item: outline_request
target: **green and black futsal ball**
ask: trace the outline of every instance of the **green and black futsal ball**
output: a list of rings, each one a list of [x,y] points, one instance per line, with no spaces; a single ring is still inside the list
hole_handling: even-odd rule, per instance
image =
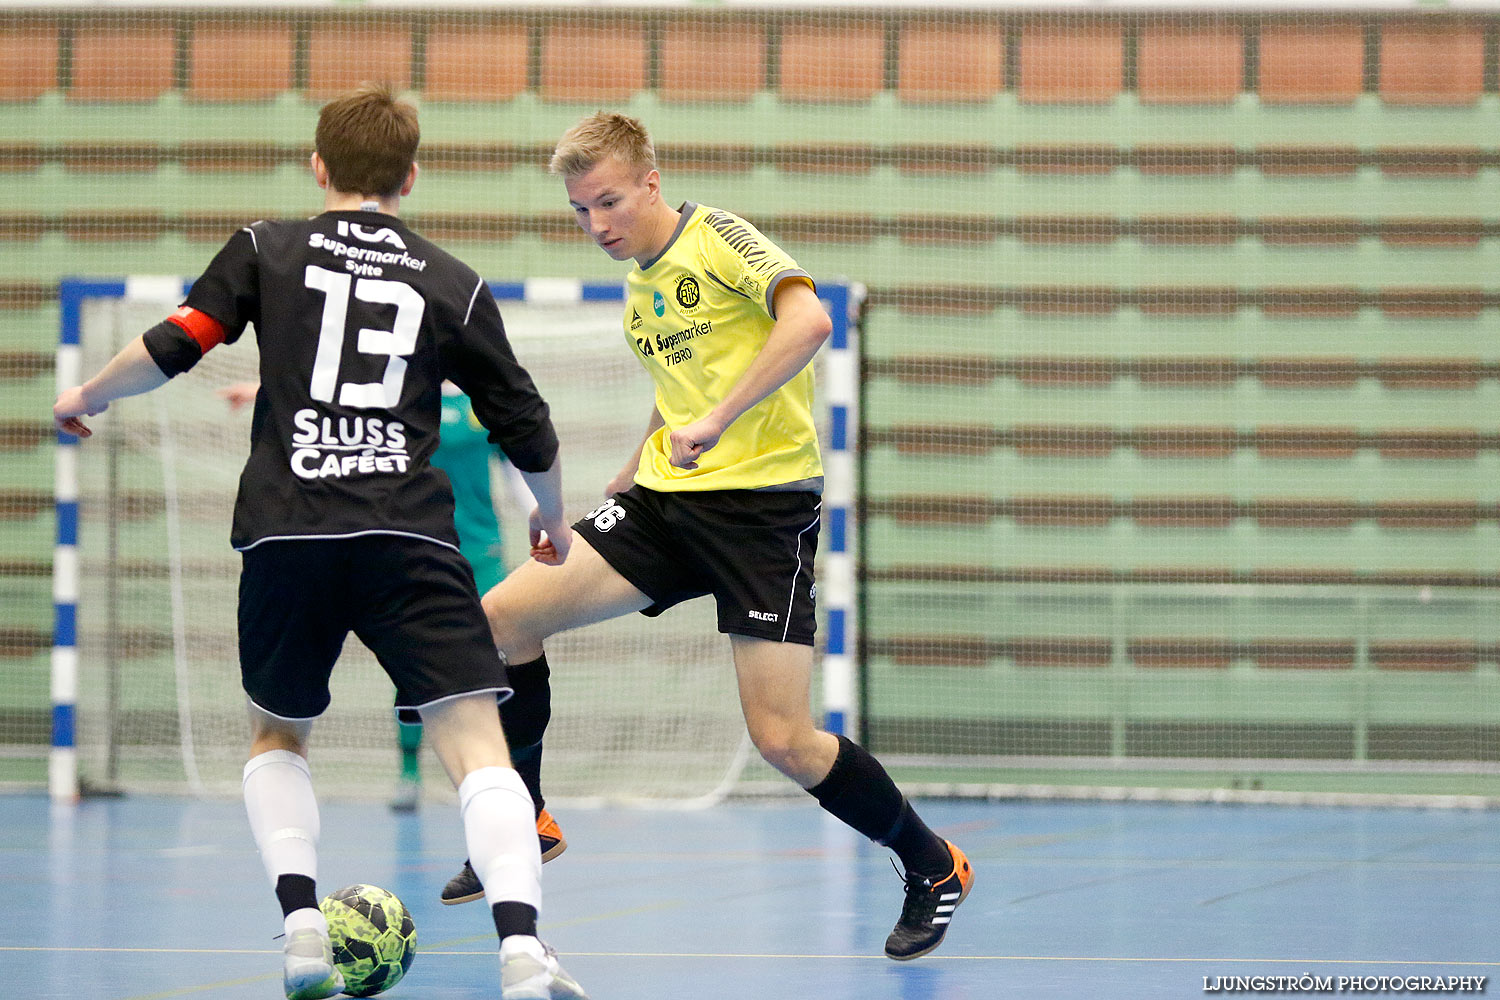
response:
[[[345,994],[356,997],[369,997],[385,991],[399,982],[411,965],[416,953],[417,935],[411,916],[399,898],[385,889],[365,884],[356,884],[334,891],[321,901],[320,907],[327,920],[335,965],[345,978]]]

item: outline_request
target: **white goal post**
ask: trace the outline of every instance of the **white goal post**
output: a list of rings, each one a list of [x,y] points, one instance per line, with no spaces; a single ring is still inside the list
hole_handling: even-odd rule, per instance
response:
[[[53,736],[48,783],[55,800],[136,790],[228,796],[237,789],[246,740],[235,643],[235,601],[239,559],[227,539],[236,485],[248,446],[249,412],[232,413],[216,390],[257,377],[253,337],[210,353],[194,371],[152,394],[119,401],[94,420],[91,442],[59,434],[56,473],[57,534],[54,564]],[[716,633],[712,601],[696,601],[652,621],[635,615],[556,637],[549,645],[556,709],[547,737],[544,780],[550,798],[705,803],[722,798],[738,778],[747,753],[726,641]],[[551,405],[562,444],[569,514],[579,516],[598,502],[599,490],[634,444],[649,412],[650,381],[619,343],[622,287],[561,279],[492,283],[514,349]],[[849,642],[855,605],[851,521],[857,364],[850,318],[859,290],[833,283],[820,290],[835,320],[834,340],[819,365],[828,473],[820,574],[826,654],[822,698],[827,726],[841,733],[853,725],[854,665]],[[381,798],[395,781],[398,762],[389,683],[361,643],[349,641],[333,681],[334,703],[317,726],[313,762],[321,787],[337,797]],[[180,302],[187,284],[177,277],[62,281],[57,374],[62,388],[97,370],[113,352]],[[500,489],[508,564],[525,559],[524,511]]]

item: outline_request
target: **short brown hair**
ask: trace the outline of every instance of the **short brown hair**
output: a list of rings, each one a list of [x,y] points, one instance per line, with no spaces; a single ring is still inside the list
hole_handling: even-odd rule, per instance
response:
[[[409,102],[398,100],[392,87],[383,83],[365,85],[324,105],[320,112],[315,138],[316,150],[329,171],[330,185],[339,192],[383,196],[398,194],[413,164],[420,137],[416,108]]]
[[[616,156],[625,164],[637,169],[640,177],[657,168],[655,150],[648,132],[639,120],[620,113],[599,111],[574,125],[559,140],[549,165],[549,173],[571,177],[585,173],[609,156]]]

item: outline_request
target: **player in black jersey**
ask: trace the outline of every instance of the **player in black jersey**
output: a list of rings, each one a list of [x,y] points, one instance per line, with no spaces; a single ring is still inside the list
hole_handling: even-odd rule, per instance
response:
[[[556,438],[547,406],[509,348],[496,303],[475,271],[403,225],[396,213],[416,179],[417,111],[384,87],[368,87],[323,107],[311,167],[325,194],[325,212],[304,222],[256,222],[231,236],[174,314],[130,343],[92,379],[59,395],[53,413],[59,430],[87,437],[83,416],[100,413],[115,399],[155,389],[254,324],[259,347],[261,388],[254,407],[250,454],[240,481],[230,541],[243,555],[239,610],[240,654],[252,739],[242,787],[252,831],[284,914],[284,985],[289,999],[324,998],[342,991],[315,889],[319,812],[306,759],[313,721],[329,704],[328,678],[350,630],[370,647],[398,688],[398,707],[419,709],[435,750],[457,789],[467,847],[483,882],[499,937],[503,999],[581,998],[585,995],[536,936],[541,864],[531,798],[512,765],[494,703],[512,692],[492,641],[470,570],[459,554],[449,481],[428,462],[438,441],[441,380],[449,377],[469,395],[476,415],[527,480],[539,504],[532,516],[533,557],[554,565],[565,562],[572,537],[562,509]]]

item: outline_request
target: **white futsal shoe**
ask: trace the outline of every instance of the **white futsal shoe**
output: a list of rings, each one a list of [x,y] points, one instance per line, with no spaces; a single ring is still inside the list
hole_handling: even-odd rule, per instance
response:
[[[289,934],[283,948],[285,993],[288,1000],[324,1000],[343,991],[345,984],[342,974],[334,967],[329,937],[315,928],[302,928]]]
[[[502,940],[500,951],[502,986],[502,1000],[588,1000],[583,988],[561,968],[554,950],[534,936],[511,935]]]

